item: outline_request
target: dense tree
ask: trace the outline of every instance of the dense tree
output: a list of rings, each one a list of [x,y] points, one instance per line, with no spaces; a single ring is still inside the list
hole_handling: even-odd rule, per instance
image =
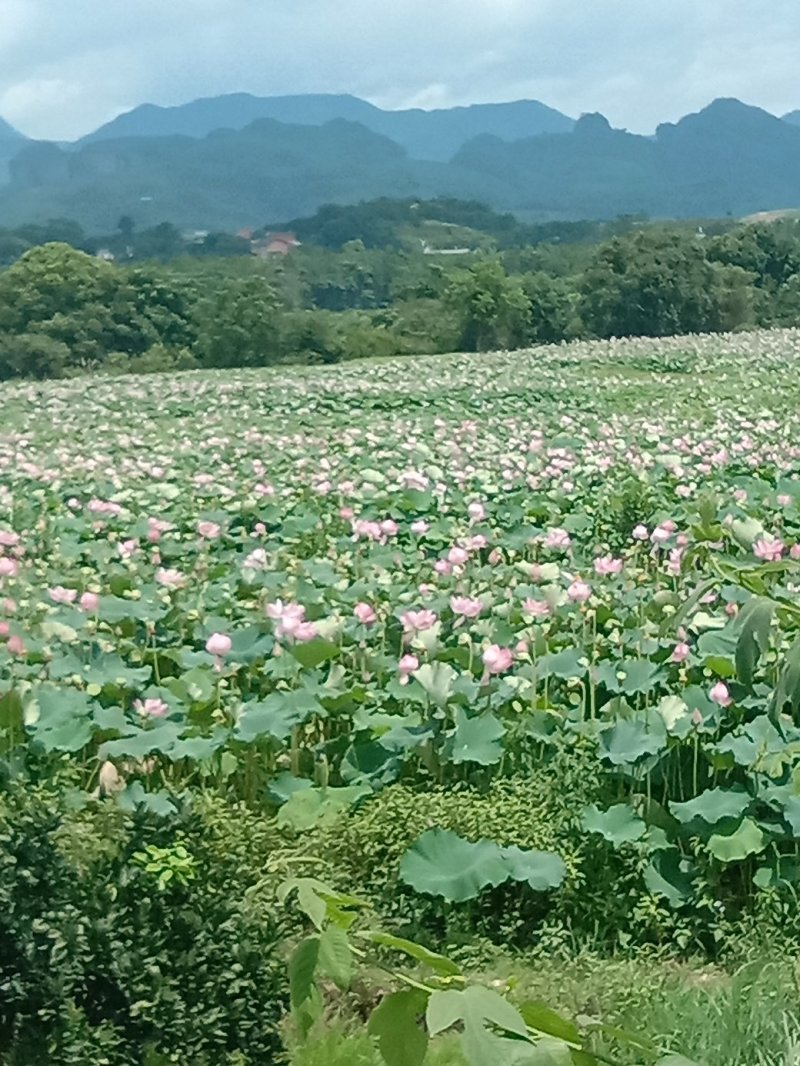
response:
[[[125,271],[61,244],[48,244],[31,250],[0,276],[0,358],[6,361],[6,374],[24,372],[25,352],[30,353],[31,375],[41,376],[41,368],[50,356],[53,375],[75,367],[99,366],[112,352],[140,355],[157,343],[178,346],[191,344],[195,336],[192,321],[193,296],[187,284],[143,270]],[[46,338],[60,346],[56,349],[43,343],[34,351],[30,337]]]
[[[263,366],[277,361],[282,356],[281,333],[281,307],[277,292],[265,279],[258,277],[230,279],[205,296],[198,302],[195,317],[198,338],[197,351],[203,365],[214,367]]]
[[[632,237],[615,239],[600,249],[593,264],[581,280],[581,316],[588,329],[598,337],[633,335],[658,336],[720,329],[722,325],[723,278],[707,259],[702,241],[679,234],[656,232],[638,232]]]
[[[446,294],[446,300],[456,311],[460,319],[460,344],[466,351],[477,351],[511,347],[524,343],[530,331],[531,304],[518,280],[508,276],[499,260],[487,258],[480,261],[469,269],[456,272]]]

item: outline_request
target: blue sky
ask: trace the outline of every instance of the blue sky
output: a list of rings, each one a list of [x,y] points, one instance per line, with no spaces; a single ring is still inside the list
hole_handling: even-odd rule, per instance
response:
[[[717,96],[735,96],[778,113],[800,107],[797,58],[800,53],[800,3],[796,0],[382,0],[0,0],[0,114],[31,136],[59,139],[74,138],[141,102],[175,104],[200,96],[242,90],[265,95],[299,92],[351,92],[386,107],[437,106],[528,97],[539,99],[572,115],[599,109],[615,124],[641,133],[698,109]]]

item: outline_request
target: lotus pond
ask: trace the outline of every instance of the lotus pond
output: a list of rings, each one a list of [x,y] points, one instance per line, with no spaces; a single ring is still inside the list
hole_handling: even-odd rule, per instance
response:
[[[264,808],[289,830],[302,831],[333,820],[391,784],[485,789],[495,780],[535,774],[557,744],[591,747],[615,801],[585,807],[582,831],[637,854],[646,887],[660,907],[680,909],[713,884],[719,905],[796,882],[800,831],[800,331],[583,344],[519,353],[357,363],[343,366],[5,385],[0,400],[0,745],[5,775],[67,776],[75,792],[110,797],[125,809],[168,818],[201,790]],[[559,855],[465,840],[434,828],[405,855],[399,877],[417,891],[457,904],[509,879],[551,892],[569,875]]]

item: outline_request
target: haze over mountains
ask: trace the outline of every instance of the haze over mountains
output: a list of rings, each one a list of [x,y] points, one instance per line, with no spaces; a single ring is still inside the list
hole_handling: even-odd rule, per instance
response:
[[[576,121],[534,100],[439,110],[385,111],[353,96],[322,95],[263,98],[237,93],[168,108],[145,105],[119,117],[72,145],[27,141],[15,130],[0,122],[0,176],[7,161],[10,180],[0,188],[0,226],[66,216],[93,231],[110,231],[124,214],[141,226],[167,220],[183,227],[233,230],[313,213],[324,202],[348,203],[380,196],[454,196],[481,200],[498,209],[511,210],[531,220],[601,218],[633,213],[661,217],[707,217],[800,207],[800,111],[780,118],[734,99],[718,100],[699,113],[659,127],[653,138],[615,130],[601,115],[586,115]]]

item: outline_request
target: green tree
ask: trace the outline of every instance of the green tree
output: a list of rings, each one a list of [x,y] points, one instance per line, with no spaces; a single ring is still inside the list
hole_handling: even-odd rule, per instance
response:
[[[530,302],[530,322],[529,339],[532,344],[551,344],[574,338],[579,331],[579,323],[576,317],[575,307],[576,299],[571,285],[562,279],[552,278],[541,272],[522,277],[522,289]]]
[[[197,351],[201,364],[210,367],[240,367],[268,365],[279,360],[283,354],[281,338],[281,306],[276,290],[263,277],[233,278],[220,284],[197,304],[195,318],[197,334]]]
[[[5,339],[0,348],[0,358],[5,360],[2,373],[43,376],[42,367],[51,365],[53,374],[102,364],[111,352],[139,356],[156,344],[179,348],[192,344],[194,337],[192,314],[194,299],[191,287],[150,269],[129,272],[61,244],[49,244],[31,250],[0,276],[0,335]],[[37,335],[61,346],[56,349],[43,345],[37,349],[29,338]]]
[[[679,233],[656,231],[641,231],[630,237],[616,238],[599,250],[593,264],[582,277],[580,311],[582,320],[594,335],[604,338],[614,336],[663,336],[694,332],[713,331],[732,324],[723,322],[724,277],[706,257],[702,241]]]
[[[456,272],[446,292],[446,302],[458,312],[460,323],[460,345],[466,351],[480,351],[518,346],[525,343],[530,331],[531,315],[531,304],[518,280],[507,275],[500,260],[486,257],[469,269]]]

